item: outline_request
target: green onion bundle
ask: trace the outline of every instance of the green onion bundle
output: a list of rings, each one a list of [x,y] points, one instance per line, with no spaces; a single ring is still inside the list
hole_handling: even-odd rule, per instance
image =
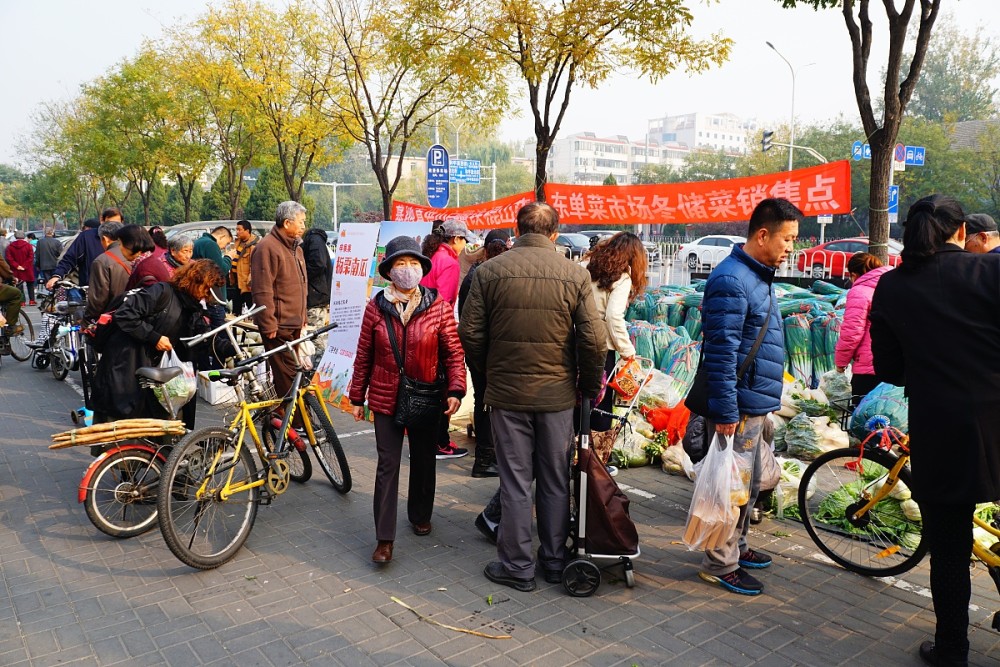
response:
[[[688,308],[685,320],[684,327],[688,332],[692,340],[700,340],[702,331],[702,314],[700,308]]]
[[[810,322],[806,315],[800,313],[787,316],[784,320],[785,346],[787,353],[787,370],[792,377],[803,382],[807,386],[811,386],[813,365],[811,353],[812,345]]]

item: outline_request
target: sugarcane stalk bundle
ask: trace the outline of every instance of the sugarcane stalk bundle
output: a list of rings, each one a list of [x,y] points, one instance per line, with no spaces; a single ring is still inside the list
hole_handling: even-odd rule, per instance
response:
[[[48,449],[58,449],[82,445],[90,445],[107,443],[131,439],[161,437],[167,435],[182,435],[187,432],[182,422],[174,420],[146,419],[125,419],[112,422],[83,427],[51,435],[52,443]]]

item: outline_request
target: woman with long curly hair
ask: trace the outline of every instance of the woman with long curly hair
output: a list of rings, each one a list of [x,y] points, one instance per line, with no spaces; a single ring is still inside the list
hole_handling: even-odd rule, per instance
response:
[[[608,353],[605,368],[605,376],[610,376],[619,358],[631,359],[636,353],[627,333],[625,314],[628,304],[644,291],[647,283],[647,253],[639,237],[631,232],[620,232],[596,245],[585,257],[584,264],[591,276],[593,292],[598,312],[607,327]],[[613,445],[612,421],[613,391],[605,391],[603,398],[591,413],[591,442],[594,449],[607,464]],[[616,472],[613,466],[609,466],[609,472]]]

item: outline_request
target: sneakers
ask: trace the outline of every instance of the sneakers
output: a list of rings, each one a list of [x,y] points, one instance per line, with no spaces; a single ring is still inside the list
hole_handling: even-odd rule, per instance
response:
[[[752,596],[760,594],[763,589],[762,583],[740,568],[726,575],[716,576],[703,572],[699,572],[699,577],[706,582],[722,586],[728,590],[739,594]]]
[[[32,306],[36,306],[37,305],[35,300],[30,300],[28,303],[28,305]]]
[[[484,569],[484,575],[492,582],[510,587],[521,592],[530,592],[536,590],[537,586],[534,578],[526,579],[521,579],[513,577],[503,565],[500,561],[492,561]]]
[[[609,476],[613,477],[617,476],[619,470],[618,467],[611,465],[607,465],[605,466],[607,473],[608,471]]]
[[[458,447],[452,442],[450,442],[446,445],[439,445],[436,456],[437,460],[461,458],[469,454],[467,449]]]
[[[772,563],[772,558],[767,554],[750,549],[740,554],[739,561],[740,568],[761,569],[769,567]]]
[[[491,527],[487,521],[484,513],[480,512],[475,519],[475,525],[482,535],[494,544],[497,542],[497,538],[498,526]]]

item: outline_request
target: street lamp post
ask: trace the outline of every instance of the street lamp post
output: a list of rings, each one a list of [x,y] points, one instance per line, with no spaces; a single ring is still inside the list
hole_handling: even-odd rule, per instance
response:
[[[351,183],[329,182],[318,182],[306,181],[305,185],[328,186],[333,187],[332,209],[332,222],[334,231],[338,231],[338,217],[337,194],[337,188],[339,187],[362,186],[371,185],[370,183]]]
[[[794,114],[795,104],[795,70],[790,61],[781,54],[771,42],[767,41],[766,44],[788,65],[791,75],[791,104],[789,154],[788,159],[788,171],[793,170],[793,155],[795,140],[795,118]]]

